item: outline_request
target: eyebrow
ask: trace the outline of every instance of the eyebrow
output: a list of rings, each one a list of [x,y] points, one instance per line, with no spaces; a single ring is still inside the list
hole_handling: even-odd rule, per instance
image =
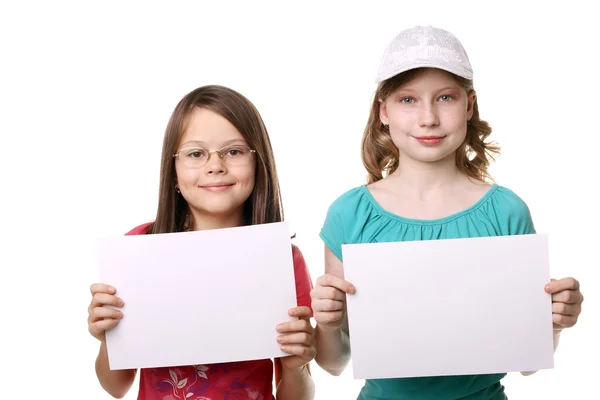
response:
[[[396,93],[401,94],[405,92],[410,93],[419,91],[417,90],[409,87],[401,88],[403,87],[396,89]],[[460,87],[454,86],[448,86],[441,88],[434,91],[436,93],[453,90],[460,90]]]
[[[449,86],[442,88],[436,91],[439,92],[453,90],[460,90],[461,88],[457,86]]]
[[[205,142],[201,141],[190,141],[184,143],[179,146],[180,148],[197,146],[202,148],[205,144]],[[246,144],[246,141],[243,139],[233,139],[222,142],[220,147],[224,147],[231,144],[236,143],[242,143]]]

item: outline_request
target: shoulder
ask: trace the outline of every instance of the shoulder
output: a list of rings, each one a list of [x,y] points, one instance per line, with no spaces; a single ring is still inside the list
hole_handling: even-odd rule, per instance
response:
[[[131,235],[140,235],[147,234],[152,226],[153,222],[149,222],[135,227],[125,234],[126,236]]]
[[[519,216],[530,217],[530,211],[526,202],[517,194],[509,188],[502,186],[496,186],[495,191],[492,196],[496,207],[498,210],[513,216]]]
[[[328,212],[331,213],[343,214],[347,212],[353,213],[353,210],[357,208],[364,199],[366,187],[363,185],[358,187],[353,188],[345,192],[338,197],[333,201],[329,207]]]
[[[531,215],[530,210],[526,202],[518,195],[513,191],[505,187],[497,186],[491,198],[491,206],[490,210],[498,224],[501,235],[528,234],[537,233]]]

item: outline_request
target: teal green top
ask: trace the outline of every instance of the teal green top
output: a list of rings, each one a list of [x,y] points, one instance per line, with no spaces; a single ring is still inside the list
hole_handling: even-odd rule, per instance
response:
[[[358,187],[345,193],[333,202],[329,209],[320,235],[327,247],[342,261],[342,244],[481,237],[523,234],[531,234],[535,232],[529,209],[525,202],[509,189],[494,184],[489,190],[476,204],[465,210],[441,219],[429,220],[420,220],[404,218],[384,210],[375,200],[365,185]],[[504,388],[499,381],[507,374],[476,375],[382,379],[367,379],[358,400],[505,400]]]

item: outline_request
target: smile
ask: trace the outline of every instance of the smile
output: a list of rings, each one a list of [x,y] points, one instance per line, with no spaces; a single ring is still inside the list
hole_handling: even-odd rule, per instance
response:
[[[430,146],[439,144],[446,136],[425,136],[421,137],[415,137],[416,140],[421,143],[421,144]]]
[[[211,184],[201,185],[200,188],[212,192],[221,192],[225,191],[229,189],[234,185],[230,183],[213,183]]]

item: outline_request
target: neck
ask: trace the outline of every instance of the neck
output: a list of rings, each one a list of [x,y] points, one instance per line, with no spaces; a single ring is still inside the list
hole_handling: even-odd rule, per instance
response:
[[[412,159],[407,156],[400,155],[398,168],[389,177],[390,183],[401,184],[411,191],[423,194],[433,191],[443,190],[453,186],[464,178],[463,174],[456,167],[454,152],[452,154],[442,160],[434,162],[423,162]]]
[[[243,207],[239,211],[225,215],[203,213],[193,210],[192,213],[192,221],[193,225],[189,230],[202,230],[217,229],[237,227],[243,225]]]

